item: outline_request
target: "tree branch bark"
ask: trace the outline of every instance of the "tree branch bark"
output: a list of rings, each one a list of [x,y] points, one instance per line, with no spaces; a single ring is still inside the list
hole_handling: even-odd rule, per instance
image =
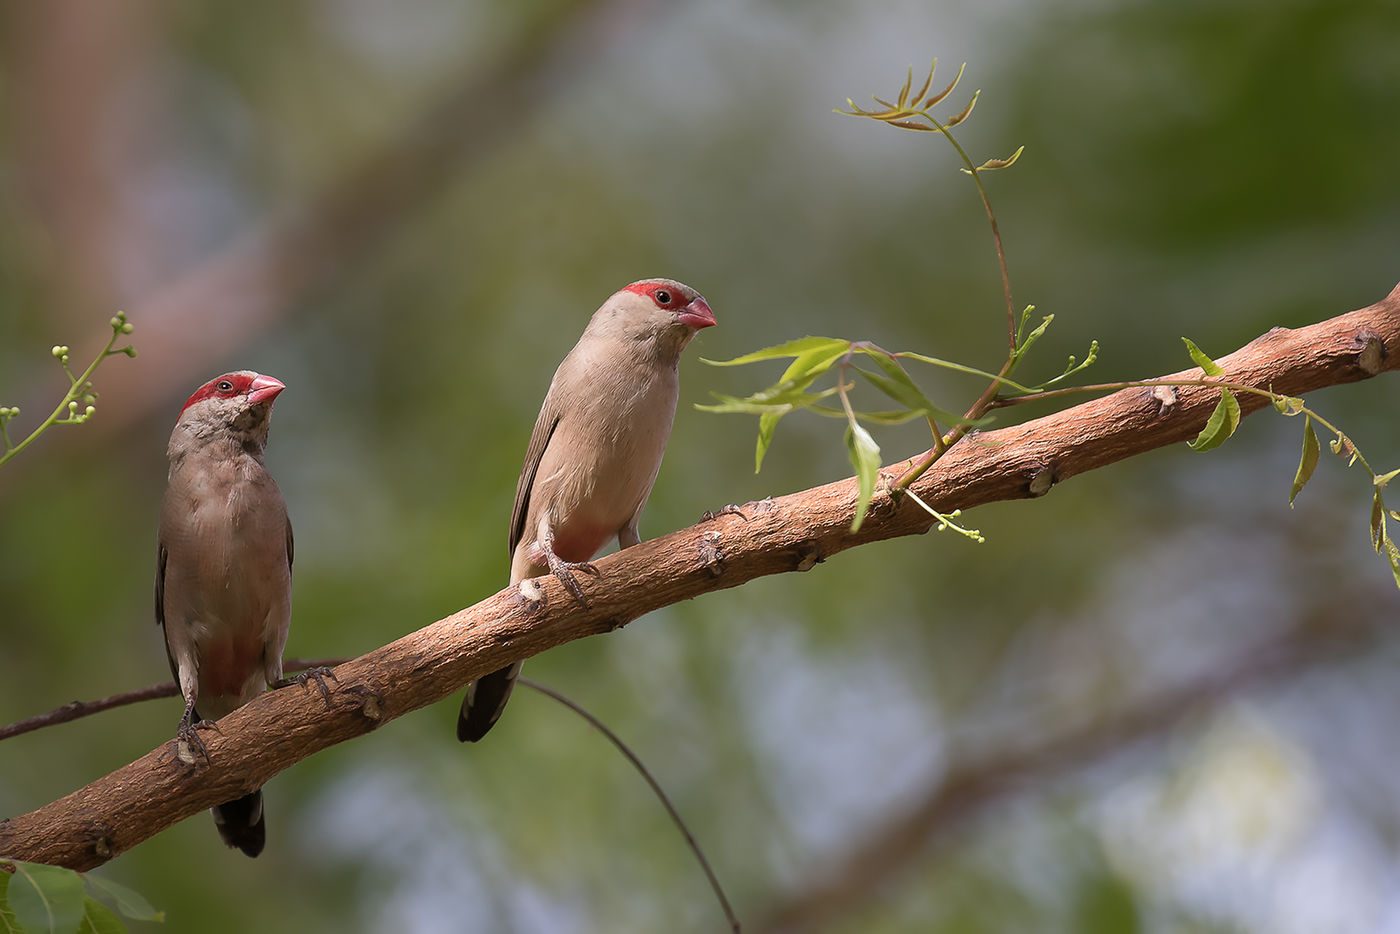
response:
[[[582,606],[549,577],[512,587],[335,669],[338,685],[329,703],[317,691],[288,688],[269,692],[221,720],[219,732],[205,735],[211,761],[187,767],[178,762],[173,741],[43,808],[0,822],[0,855],[88,870],[197,812],[247,793],[298,761],[452,694],[470,680],[569,641],[614,630],[652,610],[771,574],[808,569],[826,558],[858,545],[928,531],[932,518],[909,499],[878,493],[861,530],[850,531],[858,492],[854,478],[745,506],[744,516],[722,515],[598,560],[601,578],[584,580],[589,606]],[[917,495],[944,513],[997,501],[1033,497],[1068,478],[1196,435],[1210,414],[1220,391],[1209,387],[1178,387],[1175,405],[1163,406],[1148,388],[1127,389],[1024,424],[967,436],[911,487]],[[1295,330],[1276,328],[1221,360],[1223,380],[1295,395],[1400,368],[1400,288],[1399,284],[1385,299],[1366,308]],[[1262,407],[1265,400],[1242,393],[1240,405],[1247,414]],[[1194,368],[1161,379],[1200,377]],[[893,477],[903,466],[895,463],[884,470]]]

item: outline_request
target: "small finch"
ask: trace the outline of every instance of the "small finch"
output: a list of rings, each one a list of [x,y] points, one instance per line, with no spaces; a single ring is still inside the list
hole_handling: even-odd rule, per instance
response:
[[[227,715],[282,679],[282,655],[290,624],[293,536],[283,496],[263,462],[272,404],[285,385],[273,377],[240,370],[204,383],[185,403],[170,439],[168,485],[161,505],[155,597],[155,618],[163,628],[169,664],[186,703],[176,736],[188,747],[204,753],[197,727]],[[265,846],[265,827],[261,789],[211,809],[223,842],[255,858]]]
[[[615,536],[623,549],[639,542],[638,520],[657,476],[673,422],[678,396],[678,367],[681,354],[698,330],[717,323],[706,301],[692,288],[667,278],[635,281],[610,297],[593,315],[579,341],[558,367],[535,424],[516,491],[509,536],[512,583],[552,572],[578,600],[586,602],[574,572],[598,573],[588,561]],[[480,741],[500,716],[522,667],[519,662],[469,683],[456,729],[460,741]]]

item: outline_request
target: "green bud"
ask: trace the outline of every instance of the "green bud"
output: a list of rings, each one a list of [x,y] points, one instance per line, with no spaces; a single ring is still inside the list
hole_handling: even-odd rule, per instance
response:
[[[120,329],[122,333],[127,334],[131,334],[134,330],[134,325],[127,323],[123,323]]]
[[[90,418],[94,414],[95,410],[95,406],[90,404],[86,406],[84,414],[84,418]]]
[[[75,401],[71,401],[68,405],[70,416],[76,413],[79,404]]]
[[[54,345],[51,350],[52,356],[58,359],[62,359],[69,351],[69,347],[65,345]]]
[[[134,358],[137,356],[137,352],[136,348],[132,346],[124,347],[121,352],[126,354],[129,358]]]

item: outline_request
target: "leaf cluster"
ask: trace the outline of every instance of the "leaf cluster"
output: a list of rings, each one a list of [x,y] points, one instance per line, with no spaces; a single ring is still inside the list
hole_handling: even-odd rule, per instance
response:
[[[164,921],[164,913],[155,910],[139,893],[108,879],[55,866],[0,859],[0,929],[15,934],[119,934],[127,929],[120,917],[142,921]]]

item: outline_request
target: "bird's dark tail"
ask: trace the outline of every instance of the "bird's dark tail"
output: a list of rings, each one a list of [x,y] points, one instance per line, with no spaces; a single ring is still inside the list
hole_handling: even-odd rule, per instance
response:
[[[522,663],[517,663],[487,675],[468,685],[457,723],[457,738],[462,742],[476,742],[483,738],[500,717],[522,668]]]
[[[219,834],[228,846],[240,850],[249,857],[257,857],[265,846],[265,827],[262,791],[258,790],[250,794],[213,808],[212,812]]]

